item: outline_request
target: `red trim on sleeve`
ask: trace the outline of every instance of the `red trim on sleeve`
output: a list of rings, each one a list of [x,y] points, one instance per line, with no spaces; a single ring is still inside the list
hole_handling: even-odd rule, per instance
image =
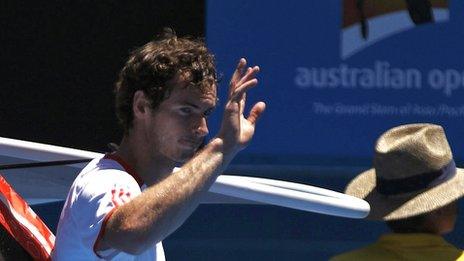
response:
[[[121,165],[127,173],[131,175],[136,181],[140,187],[144,184],[143,180],[140,177],[130,165],[124,160],[119,156],[113,153],[111,154],[105,154],[104,159],[110,159],[115,161]]]
[[[96,255],[100,258],[104,258],[98,254],[96,249],[98,245],[103,237],[104,236],[107,223],[107,222],[117,208],[116,207],[106,214],[106,215],[101,226],[99,233],[95,242],[93,246],[93,250]]]

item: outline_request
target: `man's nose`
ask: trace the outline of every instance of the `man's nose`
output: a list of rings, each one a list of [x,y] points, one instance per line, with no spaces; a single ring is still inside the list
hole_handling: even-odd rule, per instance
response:
[[[208,135],[209,132],[206,119],[207,118],[203,117],[199,120],[199,122],[195,130],[197,136],[198,135],[199,137],[203,137],[207,135]]]

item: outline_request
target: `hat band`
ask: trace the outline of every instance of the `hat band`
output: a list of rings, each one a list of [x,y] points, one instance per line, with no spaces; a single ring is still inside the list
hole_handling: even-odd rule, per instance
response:
[[[436,186],[445,182],[449,180],[456,175],[456,166],[453,158],[450,162],[439,170],[415,175],[411,177],[400,179],[386,179],[377,176],[376,181],[377,182],[376,187],[377,192],[384,195],[392,195],[412,192],[417,191]]]

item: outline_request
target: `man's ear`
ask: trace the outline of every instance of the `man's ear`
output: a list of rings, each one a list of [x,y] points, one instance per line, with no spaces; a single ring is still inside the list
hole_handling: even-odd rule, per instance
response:
[[[139,90],[134,93],[133,99],[133,103],[132,107],[134,115],[134,118],[143,118],[147,112],[148,109],[150,104],[144,92],[140,90]]]

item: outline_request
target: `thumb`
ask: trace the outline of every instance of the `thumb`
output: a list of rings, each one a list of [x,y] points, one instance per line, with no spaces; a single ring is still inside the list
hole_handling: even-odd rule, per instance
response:
[[[264,102],[259,102],[255,104],[250,111],[249,115],[247,119],[250,123],[254,125],[260,117],[263,112],[265,111],[266,105]]]

